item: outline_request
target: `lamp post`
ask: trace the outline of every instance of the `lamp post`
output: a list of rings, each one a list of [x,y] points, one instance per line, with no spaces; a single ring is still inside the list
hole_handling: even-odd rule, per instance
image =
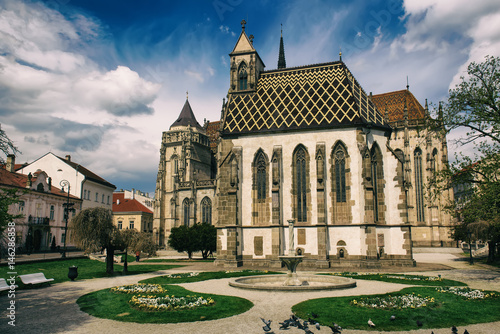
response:
[[[68,190],[67,201],[66,203],[63,203],[64,208],[65,226],[65,234],[63,250],[62,257],[65,258],[66,256],[66,241],[68,236],[67,233],[67,229],[69,217],[69,212],[73,210],[71,207],[72,207],[74,203],[70,203],[70,185],[69,181],[63,179],[63,180],[60,181],[60,185],[62,188],[61,192],[65,194],[64,188],[66,185]]]

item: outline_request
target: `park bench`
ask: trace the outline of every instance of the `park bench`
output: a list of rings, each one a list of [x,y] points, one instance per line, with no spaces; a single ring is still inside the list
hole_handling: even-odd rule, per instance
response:
[[[6,280],[4,278],[0,278],[0,291],[10,290],[11,286],[7,284]],[[15,288],[17,288],[17,285],[14,285]]]
[[[35,273],[33,274],[19,275],[19,277],[23,283],[23,284],[27,285],[30,284],[32,285],[37,284],[46,283],[50,282],[54,280],[53,278],[47,279],[43,273]]]

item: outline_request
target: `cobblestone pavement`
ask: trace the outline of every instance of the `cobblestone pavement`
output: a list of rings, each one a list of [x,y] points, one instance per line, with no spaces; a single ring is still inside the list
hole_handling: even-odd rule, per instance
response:
[[[16,327],[8,326],[7,310],[9,300],[6,295],[0,296],[0,333],[111,333],[187,333],[237,333],[252,334],[264,333],[260,317],[272,319],[275,333],[304,333],[304,331],[293,328],[287,331],[278,330],[278,322],[284,320],[290,316],[292,306],[301,301],[314,298],[392,292],[408,286],[406,285],[358,280],[356,288],[346,290],[315,292],[263,292],[239,289],[228,286],[229,279],[215,280],[203,282],[180,284],[192,291],[238,296],[251,300],[254,304],[253,308],[242,314],[220,320],[175,324],[146,324],[128,323],[96,318],[81,311],[76,303],[77,298],[86,293],[118,285],[135,283],[140,280],[169,272],[212,271],[217,270],[212,263],[196,263],[172,270],[140,275],[86,280],[78,280],[35,289],[19,291],[16,295]],[[500,291],[500,270],[479,264],[471,265],[452,254],[419,253],[414,255],[418,264],[417,268],[407,268],[406,272],[415,274],[436,275],[465,282],[474,288]],[[500,322],[466,326],[458,328],[458,333],[462,334],[466,328],[472,334],[500,334]],[[427,333],[444,334],[452,333],[448,327],[444,329],[418,330],[392,333],[422,334]],[[382,333],[378,331],[343,330],[345,334],[357,333],[362,334]],[[403,268],[385,268],[379,272],[402,272]],[[314,333],[332,333],[329,328],[323,327],[319,330],[313,329]]]

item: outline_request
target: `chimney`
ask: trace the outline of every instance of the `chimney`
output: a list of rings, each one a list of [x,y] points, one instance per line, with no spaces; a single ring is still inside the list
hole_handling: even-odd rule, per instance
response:
[[[7,171],[11,172],[15,172],[15,155],[11,154],[10,153],[7,157],[6,168]]]
[[[132,199],[135,199],[135,190],[136,189],[132,188]]]
[[[65,157],[67,161],[71,161],[71,155],[66,155],[66,157]]]
[[[51,191],[52,181],[51,177],[48,177],[48,191],[50,192]]]

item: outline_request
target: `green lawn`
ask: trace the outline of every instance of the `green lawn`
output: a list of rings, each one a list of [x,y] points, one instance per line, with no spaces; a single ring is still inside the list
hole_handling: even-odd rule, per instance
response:
[[[468,324],[500,321],[500,300],[498,291],[496,297],[477,300],[471,300],[449,293],[438,292],[435,287],[409,287],[395,293],[371,296],[357,296],[317,299],[305,301],[295,305],[292,309],[300,318],[307,319],[314,313],[318,315],[317,321],[323,325],[332,325],[332,321],[347,329],[354,329],[369,330],[367,322],[370,318],[376,325],[376,329],[383,331],[397,331],[412,330],[422,328],[448,328],[452,326],[463,326]],[[434,302],[428,302],[427,306],[419,308],[402,308],[384,309],[359,306],[361,299],[366,298],[379,297],[385,300],[390,296],[401,296],[413,293],[422,297],[434,298]],[[396,320],[390,321],[390,315],[395,315]],[[422,327],[417,326],[417,320],[422,322]]]
[[[355,279],[374,280],[387,282],[391,283],[408,284],[413,285],[436,286],[466,286],[467,284],[457,281],[446,279],[440,277],[436,277],[420,275],[394,274],[381,274],[383,273],[370,274],[351,272],[343,272],[341,273],[337,273],[325,274],[327,275],[331,275],[354,278]]]
[[[69,281],[68,274],[68,268],[73,265],[78,267],[78,276],[77,280],[105,277],[109,276],[106,272],[106,263],[95,260],[85,259],[67,259],[65,260],[40,262],[32,263],[20,263],[15,265],[15,272],[19,275],[43,272],[46,278],[54,278],[53,283],[59,283]],[[165,270],[174,268],[183,267],[180,265],[128,265],[128,275],[133,275],[161,270]],[[6,266],[0,266],[0,278],[6,278],[11,277],[7,273],[12,271]],[[119,264],[114,264],[115,276],[122,275],[123,266]],[[16,283],[21,290],[26,287],[17,276]]]
[[[175,285],[161,285],[167,291],[163,293],[156,293],[155,296],[159,297],[167,295],[178,297],[194,296],[213,299],[215,304],[207,306],[202,306],[192,309],[148,311],[140,310],[130,305],[129,302],[133,295],[113,292],[108,289],[97,291],[80,297],[77,302],[81,310],[96,317],[128,322],[147,323],[174,323],[213,320],[228,317],[245,312],[253,307],[253,303],[245,299],[237,297],[200,293],[195,293]]]

